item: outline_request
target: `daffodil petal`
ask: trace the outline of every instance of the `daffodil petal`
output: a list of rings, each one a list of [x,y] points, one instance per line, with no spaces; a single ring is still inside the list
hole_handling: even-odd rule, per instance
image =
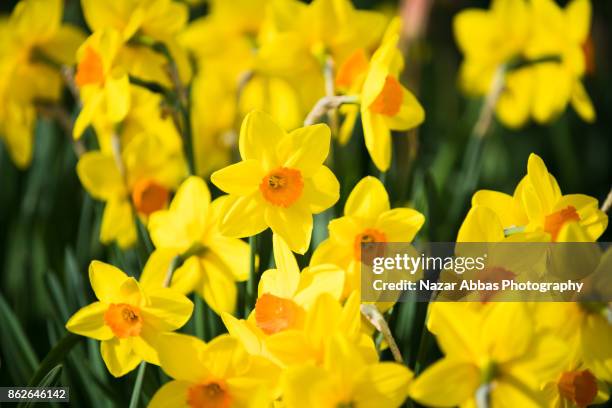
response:
[[[375,224],[375,228],[383,232],[386,236],[388,242],[411,242],[423,225],[425,221],[424,215],[417,211],[409,208],[395,208],[381,214]]]
[[[151,326],[160,331],[170,331],[175,330],[183,326],[190,319],[193,309],[193,303],[186,297],[173,289],[167,288],[160,288],[153,291],[148,292],[149,305],[142,308],[143,318],[146,324]]]
[[[225,204],[225,214],[221,222],[220,229],[222,234],[231,237],[237,238],[251,236],[258,234],[268,227],[264,217],[265,207],[259,192],[246,197],[238,197],[232,196],[228,197]]]
[[[107,303],[111,303],[115,301],[118,293],[125,282],[129,279],[126,274],[114,266],[98,261],[91,261],[89,268],[89,279],[93,290],[97,298],[101,301]]]
[[[200,292],[210,307],[218,314],[222,312],[234,313],[236,304],[237,290],[235,282],[230,274],[224,267],[224,265],[205,257],[200,260],[203,271]]]
[[[105,340],[101,342],[101,354],[108,370],[115,377],[120,377],[135,369],[136,367],[142,360],[133,350],[131,338],[123,339],[114,338],[110,340]]]
[[[285,137],[285,133],[277,123],[267,114],[260,111],[252,111],[243,120],[240,132],[239,141],[239,148],[240,154],[243,160],[254,159],[260,161],[265,169],[271,169],[278,166],[278,162],[275,149],[280,140]]]
[[[286,208],[277,208],[267,207],[265,213],[265,218],[266,222],[270,227],[274,233],[280,235],[290,247],[292,251],[302,254],[306,252],[310,243],[311,236],[313,225],[313,221],[311,213],[306,209],[298,205],[294,205]]]
[[[331,170],[325,166],[319,166],[318,170],[315,171],[311,178],[305,180],[304,182],[303,201],[309,206],[310,210],[313,214],[317,214],[329,208],[338,201],[340,189],[338,180]]]
[[[315,125],[298,128],[290,133],[279,142],[277,146],[277,156],[282,163],[284,167],[299,169],[303,177],[310,177],[321,166],[328,155],[329,151],[331,136],[331,132],[328,126],[324,124]]]
[[[165,408],[169,407],[184,408],[190,408],[190,406],[187,402],[188,392],[189,388],[194,385],[194,383],[174,380],[167,383],[158,389],[149,403],[148,408]]]
[[[389,169],[391,161],[391,133],[382,115],[372,113],[367,109],[362,109],[362,120],[365,143],[368,151],[372,160],[378,169],[384,172]]]
[[[94,198],[105,201],[125,194],[126,189],[121,175],[116,162],[112,155],[103,153],[99,151],[92,151],[84,154],[79,160],[77,166],[77,174],[83,186]]]
[[[183,334],[173,333],[167,333],[160,336],[157,340],[157,344],[158,352],[162,369],[172,378],[193,383],[199,383],[202,379],[207,377],[210,373],[205,364],[206,345],[203,341],[196,337]]]
[[[233,164],[215,172],[211,176],[211,181],[221,190],[229,194],[245,196],[257,191],[265,175],[265,173],[260,164],[257,160],[245,160],[240,162]]]
[[[98,340],[106,340],[110,339],[114,336],[112,330],[104,323],[104,314],[108,308],[108,304],[100,302],[95,302],[82,308],[71,317],[66,324],[66,329],[71,332]]]

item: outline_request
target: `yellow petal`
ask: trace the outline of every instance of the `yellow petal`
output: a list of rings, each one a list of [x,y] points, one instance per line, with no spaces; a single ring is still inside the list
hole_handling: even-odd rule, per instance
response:
[[[275,234],[280,235],[288,245],[291,250],[301,254],[305,253],[309,246],[310,242],[313,225],[312,215],[308,210],[296,204],[286,208],[277,208],[267,207],[265,213],[265,220]]]
[[[199,291],[210,307],[218,314],[222,312],[234,313],[236,304],[237,290],[235,282],[230,272],[225,269],[224,265],[208,258],[204,256],[201,261],[203,271],[202,276],[201,287]]]
[[[562,113],[570,99],[572,83],[572,74],[558,64],[554,63],[539,63],[534,68],[536,75],[532,113],[535,120],[539,123],[543,124],[548,123],[555,119]]]
[[[7,109],[6,117],[2,120],[5,121],[0,127],[1,132],[11,158],[19,168],[24,168],[30,164],[32,158],[33,144],[33,128],[37,114],[31,105],[25,105],[14,103],[2,102],[7,104],[6,111]]]
[[[240,162],[233,164],[215,172],[211,176],[211,180],[218,188],[227,193],[236,195],[245,196],[257,191],[265,175],[260,163],[256,160],[245,160]]]
[[[190,319],[193,309],[193,304],[187,297],[172,289],[168,288],[159,288],[148,292],[149,304],[142,308],[143,320],[147,326],[151,327],[157,331],[173,331],[183,326]]]
[[[283,364],[290,366],[291,365],[301,364],[313,360],[317,355],[317,351],[311,348],[304,332],[296,330],[286,330],[267,336],[264,340],[265,347],[274,357]]]
[[[421,404],[440,407],[449,407],[461,405],[474,397],[476,391],[480,383],[480,370],[474,365],[460,359],[445,357],[427,368],[411,385],[409,391],[410,397]]]
[[[64,65],[74,65],[76,61],[76,52],[79,47],[85,40],[85,36],[83,32],[80,28],[70,25],[62,25],[51,39],[41,45],[41,49],[45,55],[49,57],[54,61]]]
[[[101,342],[101,354],[107,368],[114,377],[120,377],[135,369],[136,367],[142,360],[138,355],[134,353],[132,346],[132,338],[122,339],[114,338],[110,340],[105,340]]]
[[[143,269],[143,271],[140,277],[139,282],[142,288],[147,291],[155,290],[164,286],[167,273],[171,262],[178,254],[172,250],[156,249],[149,257]]]
[[[372,160],[378,169],[384,172],[388,170],[391,162],[391,133],[382,115],[372,113],[367,109],[362,109],[362,122],[364,135],[366,146]]]
[[[589,34],[590,28],[592,8],[590,0],[572,0],[565,8],[566,21],[567,21],[566,25],[567,31],[572,40],[581,44],[585,42]]]
[[[149,328],[145,327],[142,331],[140,336],[132,337],[132,345],[134,353],[140,357],[143,360],[151,364],[160,365],[159,357],[156,348],[157,342],[154,341],[158,336],[158,334]]]
[[[261,195],[257,192],[250,196],[244,197],[236,197],[232,196],[228,197],[225,204],[225,213],[220,226],[221,233],[226,236],[235,238],[246,237],[258,234],[268,227],[264,217],[265,207]]]
[[[79,160],[77,166],[77,174],[84,187],[94,198],[105,201],[125,194],[126,190],[122,176],[112,155],[103,153],[99,151],[92,151],[84,154]]]
[[[569,194],[561,197],[557,202],[554,208],[555,212],[571,206],[575,208],[580,218],[579,224],[585,231],[591,242],[596,241],[603,233],[606,229],[608,224],[608,216],[599,209],[598,202],[595,198],[581,194]]]
[[[376,222],[375,228],[383,232],[386,236],[388,242],[411,242],[424,223],[425,219],[424,215],[417,211],[409,208],[395,208],[381,214]]]
[[[130,105],[130,99],[129,80],[127,74],[123,74],[116,77],[117,78],[111,76],[107,81],[105,85],[105,90],[106,111],[109,120],[116,123],[124,119],[128,112]]]
[[[135,223],[131,206],[128,200],[123,197],[119,198],[110,199],[105,206],[100,229],[100,239],[103,243],[108,244],[116,240],[121,248],[125,249],[133,245],[137,239]]]
[[[457,242],[498,242],[504,239],[504,229],[499,218],[493,210],[483,206],[477,206],[471,208],[459,230],[457,238]]]
[[[304,187],[302,201],[308,205],[312,213],[317,214],[327,209],[337,202],[339,198],[339,183],[336,177],[328,167],[324,166],[319,166],[318,170],[315,171],[311,178],[304,180]]]
[[[274,288],[269,288],[275,290],[269,292],[276,296],[289,299],[292,298],[296,291],[300,280],[300,270],[295,257],[286,242],[278,234],[273,234],[273,250],[275,263],[277,268],[274,280]]]
[[[367,220],[374,220],[382,213],[390,209],[389,198],[383,184],[377,179],[371,176],[366,176],[358,182],[349,195],[345,205],[344,211],[345,215],[351,216]]]
[[[311,307],[319,296],[324,293],[330,294],[335,299],[339,299],[343,291],[345,274],[343,270],[336,265],[328,264],[323,264],[305,268],[302,272],[300,281],[300,285],[297,292],[294,297],[295,302],[307,309]]]
[[[496,28],[494,19],[492,19],[487,11],[476,9],[465,9],[456,15],[453,21],[453,29],[455,38],[459,47],[464,53],[468,52],[476,55],[480,55],[490,50],[489,46],[491,39],[495,37]]]
[[[542,206],[542,210],[548,213],[552,212],[555,204],[561,197],[561,192],[556,180],[548,171],[544,162],[540,157],[533,153],[529,155],[527,170],[529,180],[535,191]]]
[[[389,128],[395,130],[404,130],[404,131],[412,129],[421,124],[425,119],[425,112],[419,101],[417,99],[409,90],[402,86],[402,101],[399,112],[396,115],[386,118],[386,123]]]
[[[81,95],[83,102],[83,106],[78,116],[75,121],[73,129],[73,135],[74,139],[79,139],[85,130],[91,123],[103,100],[103,93],[97,92],[88,97],[85,97],[86,93],[82,90]]]
[[[364,381],[360,385],[355,392],[355,399],[365,406],[380,406],[399,407],[407,397],[408,391],[408,386],[413,375],[408,368],[400,364],[388,362],[384,362],[368,366],[364,375]]]
[[[218,236],[211,242],[207,242],[207,256],[212,256],[216,257],[219,264],[223,264],[225,269],[229,271],[236,281],[243,281],[248,280],[250,259],[250,248],[249,244],[239,239]]]
[[[279,142],[277,146],[277,157],[284,167],[299,169],[305,179],[309,177],[318,170],[328,156],[331,137],[331,132],[328,126],[324,124],[317,124],[296,129],[290,133]]]
[[[517,208],[513,197],[507,194],[495,191],[487,190],[479,190],[472,196],[472,206],[484,206],[490,209],[499,217],[500,221],[504,227],[517,226],[526,224],[528,222],[524,214],[521,214]]]
[[[148,405],[149,408],[164,408],[169,407],[184,408],[188,408],[190,407],[187,402],[188,389],[195,384],[185,381],[170,381],[157,390]]]
[[[596,114],[592,102],[581,81],[575,80],[572,88],[571,99],[571,103],[573,107],[582,119],[589,123],[593,123],[596,118]]]
[[[108,340],[114,336],[112,330],[104,323],[104,314],[108,308],[108,305],[101,302],[95,302],[82,308],[71,317],[66,324],[66,329],[71,332],[98,340]]]
[[[473,335],[480,327],[482,318],[469,303],[451,303],[437,302],[431,307],[428,323],[429,330],[436,335],[438,343],[443,351],[446,355],[467,358],[467,359],[474,358],[478,355],[478,344],[474,343]]]
[[[239,143],[239,148],[242,159],[245,160],[253,159],[261,162],[264,169],[268,170],[277,167],[278,161],[276,154],[276,147],[280,140],[285,137],[285,133],[277,123],[268,115],[260,111],[252,111],[243,120],[240,132]]]
[[[244,366],[245,361],[248,357],[244,349],[236,339],[228,335],[220,335],[209,342],[206,346],[206,351],[204,364],[213,376],[217,378],[226,378],[236,376],[240,365]]]
[[[535,75],[535,71],[528,67],[515,70],[506,74],[505,81],[505,88],[501,93],[495,108],[497,116],[503,124],[511,128],[518,128],[524,125],[528,121],[532,104]]]
[[[172,378],[193,383],[198,383],[211,374],[205,365],[206,344],[201,340],[193,336],[175,333],[166,333],[157,339],[158,352],[162,369]]]
[[[228,313],[222,311],[221,317],[230,335],[238,339],[250,355],[258,355],[262,353],[262,343],[254,330],[246,320],[240,320]]]
[[[116,299],[122,285],[129,279],[127,275],[119,269],[109,264],[98,261],[92,261],[89,266],[89,279],[93,290],[98,300],[107,303],[113,303]]]
[[[482,345],[493,359],[501,364],[524,354],[532,341],[533,329],[533,322],[528,313],[524,304],[518,303],[495,303],[490,306],[482,328]]]

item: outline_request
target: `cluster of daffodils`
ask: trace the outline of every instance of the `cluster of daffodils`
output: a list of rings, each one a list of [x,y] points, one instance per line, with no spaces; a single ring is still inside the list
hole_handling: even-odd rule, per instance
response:
[[[589,36],[591,17],[591,4],[589,0],[571,0],[563,10],[554,0],[493,0],[489,10],[469,9],[460,12],[454,19],[454,31],[458,45],[465,57],[460,73],[460,83],[465,92],[472,95],[494,94],[495,108],[498,119],[509,127],[521,127],[531,118],[538,123],[548,123],[560,115],[569,103],[582,119],[588,122],[595,121],[595,110],[582,82],[582,78],[593,68],[592,44]]]
[[[319,407],[328,408],[399,407],[408,399],[432,406],[584,407],[607,399],[607,383],[612,382],[612,329],[608,304],[500,304],[490,303],[433,304],[428,311],[427,328],[436,338],[444,357],[414,374],[403,361],[386,322],[393,313],[394,303],[360,305],[362,243],[413,242],[426,220],[422,213],[407,207],[392,208],[384,182],[369,175],[359,180],[347,196],[342,215],[332,208],[340,199],[340,186],[330,155],[331,147],[342,149],[358,126],[362,128],[365,147],[378,173],[384,174],[393,162],[392,133],[413,130],[425,120],[425,112],[416,97],[401,82],[400,22],[378,12],[357,10],[349,0],[210,0],[205,17],[190,20],[189,2],[166,0],[80,0],[90,36],[63,22],[61,0],[22,0],[9,18],[0,21],[0,134],[17,166],[26,167],[32,158],[34,124],[38,114],[64,118],[71,140],[82,148],[75,171],[86,192],[104,205],[99,240],[125,251],[149,240],[153,247],[138,280],[107,263],[92,261],[88,276],[97,301],[77,311],[65,325],[68,331],[101,341],[101,356],[111,375],[121,378],[143,363],[159,366],[171,378],[150,398],[150,407]],[[465,10],[454,22],[457,40],[466,57],[460,82],[469,93],[495,96],[497,115],[508,126],[519,126],[531,118],[547,123],[570,103],[585,120],[593,121],[595,114],[581,80],[588,67],[581,46],[589,39],[590,1],[573,0],[562,10],[551,0],[494,0],[490,11]],[[594,198],[578,194],[564,195],[541,159],[533,153],[513,195],[485,190],[477,191],[456,239],[461,242],[594,242],[603,234],[609,220]],[[228,331],[207,342],[183,332],[195,309],[190,298],[204,301]],[[273,256],[268,266],[257,252],[256,236],[269,229]],[[314,215],[329,214],[326,239],[313,245]],[[74,113],[63,111],[62,96],[74,102]],[[380,359],[388,346],[397,361]]]

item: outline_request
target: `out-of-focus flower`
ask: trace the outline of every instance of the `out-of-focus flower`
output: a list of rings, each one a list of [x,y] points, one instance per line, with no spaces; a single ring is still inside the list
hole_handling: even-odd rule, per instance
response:
[[[312,215],[323,211],[335,203],[339,196],[339,184],[334,174],[323,163],[329,152],[330,140],[330,129],[325,125],[316,125],[296,129],[288,134],[266,114],[255,110],[244,119],[239,137],[239,148],[242,161],[227,167],[212,174],[211,179],[214,184],[229,195],[220,227],[223,234],[233,237],[243,237],[255,235],[269,227],[286,241],[294,252],[304,253],[309,247],[312,229]]]
[[[583,408],[595,404],[601,404],[605,402],[609,399],[609,388],[606,383],[598,379],[587,369],[585,369],[578,364],[574,363],[568,365],[564,370],[551,381],[545,383],[543,390],[548,406],[552,408]]]
[[[168,210],[157,211],[151,215],[148,226],[152,240],[157,249],[151,256],[160,256],[160,267],[148,273],[144,272],[141,280],[145,282],[154,281],[160,284],[164,281],[170,260],[176,256],[181,256],[185,262],[174,273],[170,286],[186,294],[195,290],[201,295],[215,312],[233,312],[235,308],[237,291],[235,282],[247,280],[249,269],[249,244],[237,238],[228,238],[220,234],[218,227],[226,197],[218,198],[211,203],[210,193],[204,181],[198,177],[193,176],[184,181],[179,188]]]
[[[273,389],[278,376],[278,370],[264,359],[248,355],[237,340],[227,335],[219,336],[207,344],[195,337],[179,334],[166,334],[160,343],[164,345],[160,349],[160,359],[162,368],[173,380],[165,384],[156,392],[148,406],[150,408],[180,407],[217,408],[241,407],[264,408],[270,407],[274,398]]]
[[[101,355],[110,373],[117,378],[133,370],[142,360],[159,365],[159,358],[157,348],[159,335],[179,328],[184,325],[191,315],[194,305],[184,296],[170,289],[162,287],[144,289],[134,278],[128,276],[114,266],[93,260],[89,268],[89,279],[98,301],[82,308],[67,321],[66,328],[71,332],[101,341]]]
[[[507,235],[529,234],[529,239],[533,239],[534,234],[539,234],[542,240],[560,241],[560,233],[567,223],[574,222],[581,228],[590,241],[596,241],[606,229],[609,217],[598,208],[598,201],[594,198],[580,194],[562,195],[556,179],[548,171],[542,159],[533,152],[528,158],[527,174],[517,186],[513,196],[504,193],[486,190],[481,190],[475,193],[472,199],[472,207],[459,231],[457,241],[468,242],[477,242],[500,241]]]
[[[360,291],[361,244],[371,242],[411,242],[424,223],[425,219],[423,215],[417,211],[409,208],[399,208],[391,209],[388,195],[382,183],[376,178],[369,176],[362,179],[354,188],[347,199],[344,210],[344,216],[331,221],[329,225],[330,236],[318,246],[313,255],[310,265],[316,265],[326,263],[336,264],[346,271],[346,276],[344,290],[345,297],[354,291]]]
[[[134,212],[139,216],[145,217],[167,205],[170,191],[176,189],[186,174],[186,164],[182,154],[164,148],[163,142],[153,135],[142,133],[132,139],[119,156],[112,152],[92,151],[86,153],[78,160],[77,173],[83,186],[94,198],[106,202],[100,233],[100,240],[106,244],[116,240],[121,247],[125,248],[134,244],[136,240],[136,232]]]
[[[317,407],[326,408],[349,407],[399,407],[406,399],[408,387],[413,375],[408,368],[400,364],[389,362],[369,362],[363,358],[356,346],[337,332],[325,346],[325,358],[322,366],[308,365],[301,365],[288,368],[283,377],[283,400],[289,407],[300,408]]]
[[[390,166],[392,149],[391,140],[391,130],[409,130],[421,124],[426,116],[422,107],[414,95],[400,84],[398,77],[399,72],[403,65],[403,59],[397,45],[400,36],[396,34],[387,36],[381,46],[373,55],[363,86],[361,94],[361,114],[365,143],[372,160],[378,169],[386,172]]]
[[[78,28],[62,23],[63,6],[61,0],[25,0],[18,3],[10,17],[0,19],[0,36],[2,40],[0,44],[0,137],[7,146],[9,154],[16,165],[22,168],[28,166],[32,157],[33,143],[33,131],[36,115],[36,102],[55,103],[61,98],[61,79],[59,71],[59,64],[72,65],[75,52],[84,39],[84,34]]]
[[[80,138],[85,129],[91,124],[94,117],[101,116],[115,125],[125,118],[130,107],[130,92],[128,75],[124,68],[117,65],[116,58],[123,44],[119,32],[112,29],[104,29],[93,34],[82,44],[77,53],[78,64],[75,79],[76,84],[79,88],[83,106],[74,124],[73,133],[74,138]]]
[[[471,303],[440,303],[432,303],[428,327],[435,335],[445,356],[425,370],[410,386],[410,396],[419,403],[442,407],[475,405],[478,398],[489,402],[489,406],[507,406],[542,407],[543,396],[540,388],[543,382],[560,372],[567,362],[567,345],[559,339],[536,329],[525,303],[493,303],[477,306]]]
[[[358,306],[357,302],[344,313],[336,300],[340,298],[344,281],[343,271],[335,265],[328,264],[306,268],[300,273],[295,257],[282,238],[275,235],[273,239],[274,254],[276,269],[270,269],[263,273],[259,284],[258,297],[254,310],[247,320],[239,320],[228,314],[222,314],[223,320],[230,333],[240,339],[250,353],[270,357],[270,352],[267,347],[267,341],[274,342],[283,351],[282,356],[275,356],[282,361],[284,355],[292,355],[291,360],[307,359],[311,357],[313,347],[301,347],[310,340],[316,344],[325,334],[315,330],[318,324],[323,324],[321,319],[335,324],[325,326],[327,331],[338,325],[338,320],[344,320],[347,324],[343,326],[349,332],[354,318],[359,319]],[[324,294],[328,294],[329,300],[325,302],[318,300]],[[355,311],[355,317],[348,313],[349,309]],[[302,331],[308,331],[307,336],[301,336]],[[286,342],[286,336],[290,336],[293,340]],[[309,313],[312,308],[318,310]],[[323,305],[328,305],[324,312]],[[315,349],[320,351],[320,347],[314,347]],[[277,339],[269,340],[270,336]],[[294,352],[289,352],[289,347]]]

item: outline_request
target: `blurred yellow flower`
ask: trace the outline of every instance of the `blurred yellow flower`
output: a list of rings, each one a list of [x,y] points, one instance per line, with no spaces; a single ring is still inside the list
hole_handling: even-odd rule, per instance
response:
[[[74,63],[75,51],[84,39],[84,35],[80,29],[67,24],[62,24],[63,5],[61,0],[25,0],[18,3],[8,18],[0,17],[0,101],[0,138],[6,145],[12,160],[21,168],[28,166],[31,160],[33,147],[33,133],[36,115],[36,103],[56,103],[61,97],[62,83],[59,68],[60,64],[70,65]]]
[[[589,241],[596,241],[606,229],[609,217],[598,208],[598,201],[594,198],[580,194],[562,195],[556,179],[548,171],[542,159],[533,152],[528,158],[527,174],[517,186],[512,196],[497,191],[481,190],[475,193],[472,199],[472,207],[459,231],[457,240],[464,242],[477,242],[500,241],[507,235],[517,235],[518,240],[522,237],[533,239],[536,233],[541,240],[561,241],[566,239],[560,234],[567,223],[576,223],[583,231]]]
[[[166,260],[161,267],[148,273],[144,271],[141,281],[154,281],[160,284],[164,281],[169,262],[174,256],[181,256],[184,262],[174,273],[170,285],[185,294],[195,290],[201,295],[215,312],[233,312],[236,304],[237,291],[235,282],[248,279],[250,251],[248,243],[236,238],[229,238],[220,234],[218,226],[223,213],[223,205],[227,197],[218,198],[211,203],[210,193],[204,181],[198,177],[192,176],[182,183],[172,201],[168,210],[157,211],[151,215],[148,226],[152,240],[157,249],[151,256],[159,256]]]
[[[157,348],[159,335],[179,328],[184,325],[191,315],[194,305],[184,296],[170,289],[162,287],[144,289],[134,278],[128,276],[114,266],[93,260],[89,268],[89,279],[98,301],[82,308],[67,321],[66,328],[71,332],[101,341],[101,355],[110,373],[117,378],[133,370],[142,360],[159,365],[159,358]]]
[[[391,162],[392,147],[391,138],[391,130],[409,130],[421,124],[426,116],[422,107],[414,95],[400,84],[398,76],[403,64],[403,59],[397,47],[399,35],[388,35],[382,44],[372,57],[365,79],[361,93],[361,114],[365,143],[373,162],[380,171],[387,171]]]
[[[229,195],[220,227],[223,234],[233,237],[245,237],[255,235],[269,227],[286,241],[293,252],[304,253],[309,247],[312,229],[312,215],[323,211],[335,203],[339,196],[339,184],[334,174],[323,163],[329,153],[330,131],[326,125],[316,125],[296,129],[288,134],[264,112],[255,111],[246,116],[242,124],[239,141],[239,148],[242,161],[227,167],[212,174],[211,179],[214,184]]]
[[[583,408],[595,404],[601,404],[605,402],[609,399],[609,388],[606,383],[598,379],[587,369],[585,369],[578,364],[574,363],[568,365],[555,379],[546,383],[543,388],[544,394],[547,401],[547,406],[554,408]]]
[[[540,386],[547,380],[560,372],[567,362],[567,346],[560,339],[535,329],[533,320],[525,303],[497,303],[483,304],[478,309],[474,303],[449,303],[439,302],[431,304],[428,328],[434,333],[445,356],[425,370],[410,386],[410,397],[420,403],[438,407],[465,406],[476,406],[481,401],[488,401],[487,406],[542,407],[543,395]]]
[[[74,124],[73,133],[74,138],[80,138],[85,129],[91,124],[94,117],[103,116],[111,123],[116,124],[125,118],[130,107],[130,96],[129,81],[127,73],[122,67],[116,65],[116,57],[123,43],[119,33],[111,29],[104,29],[93,34],[82,44],[77,53],[78,63],[75,78],[76,84],[79,88],[83,106]]]
[[[344,290],[344,298],[354,291],[360,291],[361,285],[360,277],[361,265],[361,244],[369,242],[411,242],[425,221],[424,216],[417,211],[409,208],[399,208],[391,209],[388,195],[382,183],[374,177],[368,176],[357,183],[347,199],[344,210],[344,216],[333,220],[329,224],[329,238],[324,241],[317,247],[312,256],[311,265],[329,263],[336,264],[346,271]]]
[[[356,346],[339,333],[336,333],[325,346],[325,358],[322,366],[308,365],[301,365],[289,367],[283,377],[283,400],[288,407],[297,408],[319,407],[324,408],[353,407],[375,408],[384,406],[391,408],[398,407],[406,400],[408,387],[413,375],[408,368],[403,365],[391,362],[369,362],[363,358]]]
[[[121,247],[125,248],[134,244],[136,240],[136,230],[134,214],[145,217],[167,205],[170,191],[175,189],[186,174],[186,165],[182,154],[165,149],[158,137],[143,132],[130,141],[117,158],[112,152],[92,151],[83,154],[77,165],[77,174],[83,186],[94,198],[106,202],[100,233],[100,240],[106,244],[116,240]]]
[[[163,385],[152,398],[148,406],[150,408],[183,407],[212,408],[226,408],[235,407],[266,408],[270,407],[274,398],[273,388],[278,376],[278,371],[263,359],[248,355],[236,339],[226,335],[219,336],[207,344],[197,338],[181,334],[166,334],[163,339],[160,351],[160,359],[162,368],[173,380]]]

